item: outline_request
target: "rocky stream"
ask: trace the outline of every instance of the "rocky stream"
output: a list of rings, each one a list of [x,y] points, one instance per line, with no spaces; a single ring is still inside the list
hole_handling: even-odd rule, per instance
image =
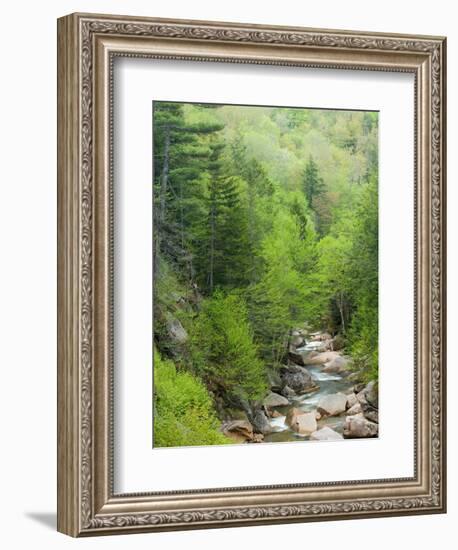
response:
[[[341,440],[347,438],[378,437],[378,395],[375,381],[364,384],[357,382],[357,376],[352,369],[352,359],[344,354],[338,339],[322,332],[309,334],[297,328],[292,334],[287,363],[279,370],[279,375],[271,384],[271,390],[250,422],[247,418],[232,420],[223,423],[222,429],[224,433],[238,443],[247,442],[285,442],[307,440]]]

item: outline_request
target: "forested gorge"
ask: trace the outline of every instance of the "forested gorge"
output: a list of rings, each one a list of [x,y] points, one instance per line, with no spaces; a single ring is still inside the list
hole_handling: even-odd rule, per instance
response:
[[[322,424],[324,418],[334,418],[354,412],[357,420],[366,421],[362,436],[345,425],[346,437],[376,436],[373,425],[378,424],[376,391],[378,375],[378,234],[377,113],[348,111],[154,102],[154,142],[154,446],[173,446],[292,440],[315,433],[320,426],[328,430],[337,424]],[[326,401],[345,394],[344,408],[316,402],[315,395]],[[318,393],[327,383],[329,387],[324,396]]]

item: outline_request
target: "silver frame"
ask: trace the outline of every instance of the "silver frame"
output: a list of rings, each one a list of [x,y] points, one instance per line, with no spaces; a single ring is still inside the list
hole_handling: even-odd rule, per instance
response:
[[[58,530],[74,536],[338,519],[445,512],[445,461],[445,38],[222,23],[83,14],[74,14],[58,20],[58,228],[59,232],[58,299]],[[345,69],[409,72],[415,75],[415,301],[415,473],[412,478],[202,490],[118,495],[113,493],[113,352],[112,306],[113,274],[112,141],[113,59],[119,56]]]

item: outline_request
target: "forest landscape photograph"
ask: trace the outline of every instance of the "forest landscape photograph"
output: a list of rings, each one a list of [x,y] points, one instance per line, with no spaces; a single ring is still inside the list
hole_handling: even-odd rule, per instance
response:
[[[153,448],[237,444],[330,441],[379,437],[378,390],[378,112],[331,109],[153,101],[153,143]]]

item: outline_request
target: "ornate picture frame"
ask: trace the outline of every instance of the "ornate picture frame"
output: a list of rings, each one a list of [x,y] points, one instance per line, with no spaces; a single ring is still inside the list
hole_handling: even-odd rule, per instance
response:
[[[243,24],[87,14],[74,14],[58,19],[58,519],[58,530],[74,537],[139,532],[253,525],[446,512],[445,366],[445,86],[446,41],[444,37],[398,35]],[[115,495],[113,488],[113,233],[112,186],[113,154],[111,126],[113,109],[112,68],[115,57],[136,57],[371,71],[409,72],[415,76],[415,357],[415,475],[409,478],[278,485]]]

